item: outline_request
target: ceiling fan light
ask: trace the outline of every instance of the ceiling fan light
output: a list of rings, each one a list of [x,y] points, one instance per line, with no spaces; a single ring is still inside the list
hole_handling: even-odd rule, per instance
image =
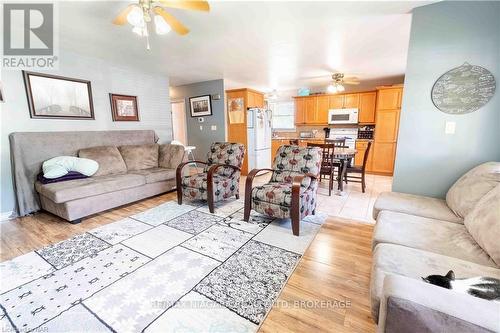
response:
[[[337,87],[335,85],[331,84],[327,86],[327,92],[330,93],[337,93]]]
[[[164,19],[164,18],[158,15],[155,15],[154,18],[155,30],[158,35],[162,35],[166,34],[171,31],[171,28]]]
[[[144,21],[144,15],[142,9],[136,6],[134,6],[132,10],[128,13],[127,17],[127,21],[132,25],[135,27],[140,27],[144,26],[145,22]]]
[[[345,91],[345,87],[341,84],[337,84],[336,90],[338,91],[336,92],[343,92]]]
[[[133,32],[142,37],[148,36],[148,32],[146,27],[145,25],[143,26],[135,26],[132,30]]]

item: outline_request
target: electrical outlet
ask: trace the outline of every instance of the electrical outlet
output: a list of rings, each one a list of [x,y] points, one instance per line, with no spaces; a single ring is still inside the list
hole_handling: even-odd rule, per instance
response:
[[[446,121],[445,126],[445,134],[451,134],[449,135],[455,134],[456,124],[455,122],[450,121]]]

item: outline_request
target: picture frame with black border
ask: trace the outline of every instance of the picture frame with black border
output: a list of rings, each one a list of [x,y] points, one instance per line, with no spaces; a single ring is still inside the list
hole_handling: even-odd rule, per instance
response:
[[[191,97],[189,98],[190,106],[190,111],[191,117],[195,117],[210,116],[214,113],[212,113],[211,96],[209,95],[201,95],[203,96],[199,96]]]

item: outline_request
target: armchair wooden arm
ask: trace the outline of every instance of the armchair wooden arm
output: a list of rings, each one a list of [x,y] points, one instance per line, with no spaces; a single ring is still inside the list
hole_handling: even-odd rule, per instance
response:
[[[245,191],[244,212],[244,221],[248,222],[250,215],[252,201],[251,198],[252,186],[253,180],[258,173],[262,171],[269,171],[273,172],[275,170],[268,168],[264,168],[262,169],[255,169],[251,170],[249,174],[247,176],[245,184]]]
[[[213,182],[213,176],[216,170],[222,167],[228,167],[233,169],[233,175],[235,171],[239,171],[242,172],[240,168],[232,165],[220,164],[215,164],[210,166],[207,172],[207,200],[210,213],[214,213]],[[239,197],[239,195],[237,195],[237,200]]]
[[[192,161],[189,161],[183,162],[179,164],[176,170],[176,188],[177,192],[178,204],[181,205],[182,203],[182,196],[183,198],[182,189],[182,171],[184,167],[188,164],[194,163],[198,163],[202,164],[207,165],[207,162],[196,160]]]

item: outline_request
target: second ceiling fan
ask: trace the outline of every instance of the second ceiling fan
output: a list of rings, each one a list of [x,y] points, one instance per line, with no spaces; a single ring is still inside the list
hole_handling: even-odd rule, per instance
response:
[[[154,25],[155,32],[160,35],[167,34],[171,29],[180,35],[186,35],[190,30],[185,26],[171,14],[167,12],[164,7],[189,10],[204,11],[209,11],[210,7],[207,1],[175,0],[171,1],[165,0],[140,0],[135,4],[131,4],[122,10],[112,22],[116,25],[123,25],[128,22],[133,26],[132,31],[142,37],[146,37],[148,51],[150,48],[149,43],[150,25]]]

